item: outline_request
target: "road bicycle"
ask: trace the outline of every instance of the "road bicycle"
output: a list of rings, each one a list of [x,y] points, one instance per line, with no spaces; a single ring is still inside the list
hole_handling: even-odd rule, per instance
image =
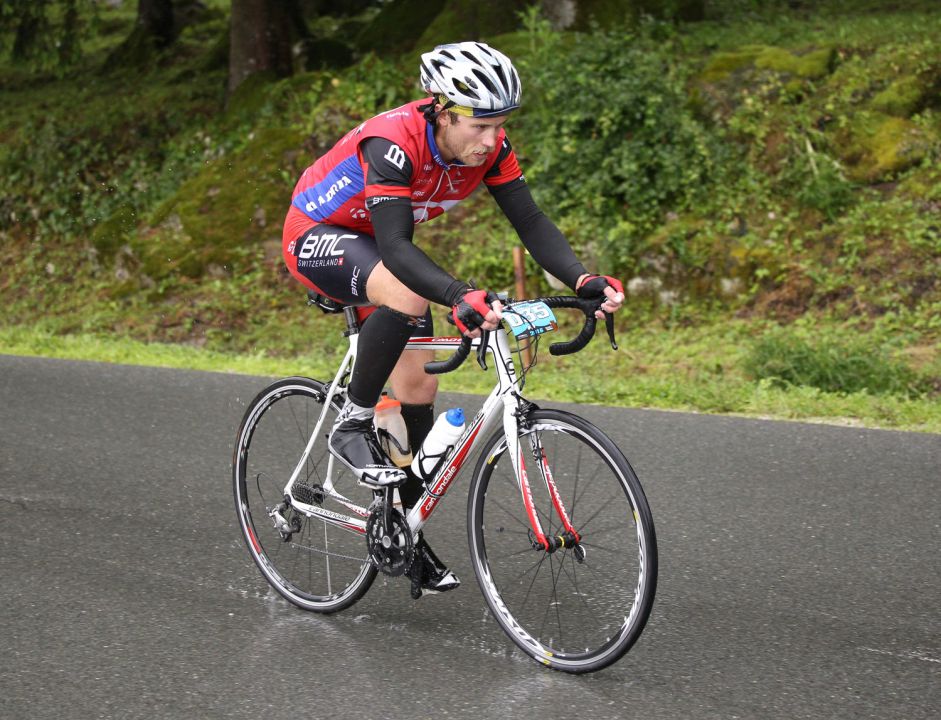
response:
[[[407,349],[451,349],[452,357],[425,365],[431,374],[455,370],[474,351],[483,370],[490,356],[496,384],[455,445],[445,454],[413,508],[398,511],[392,490],[361,486],[348,469],[328,452],[326,440],[345,398],[346,388],[356,356],[359,324],[354,308],[328,305],[345,314],[349,347],[331,383],[296,376],[278,380],[261,391],[248,407],[238,431],[233,463],[235,505],[244,540],[262,575],[281,596],[302,609],[328,614],[348,608],[364,595],[378,574],[406,575],[421,531],[473,452],[481,450],[469,483],[467,530],[473,570],[493,618],[521,650],[545,666],[571,673],[593,672],[621,659],[640,636],[651,612],[657,581],[657,550],[653,518],[639,480],[627,459],[607,435],[588,421],[569,412],[539,407],[521,394],[532,361],[525,363],[521,347],[535,349],[543,334],[559,329],[553,309],[575,308],[586,316],[576,339],[551,345],[550,354],[568,354],[582,349],[595,333],[597,302],[571,297],[549,297],[506,304],[501,328],[473,340],[466,337],[414,338]],[[616,347],[610,316],[606,317],[611,344]]]

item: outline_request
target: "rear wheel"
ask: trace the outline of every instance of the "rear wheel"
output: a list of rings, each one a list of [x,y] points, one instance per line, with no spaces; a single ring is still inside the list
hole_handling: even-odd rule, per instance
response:
[[[621,658],[638,639],[649,617],[655,594],[657,571],[656,539],[651,513],[639,482],[628,461],[608,437],[584,419],[555,410],[533,410],[518,432],[523,460],[539,522],[547,538],[564,535],[565,529],[544,480],[542,450],[563,506],[581,541],[573,545],[570,539],[553,553],[534,545],[535,538],[502,432],[495,434],[481,453],[472,483],[468,508],[468,527],[471,556],[479,584],[494,617],[514,643],[539,662],[566,672],[581,673],[602,669]]]
[[[239,428],[233,464],[234,497],[241,530],[251,556],[267,581],[285,598],[302,609],[326,613],[341,610],[355,603],[368,590],[377,573],[368,557],[364,531],[344,528],[298,511],[282,494],[321,416],[326,394],[324,383],[297,377],[279,380],[263,390],[251,403]],[[328,410],[317,439],[292,491],[293,498],[307,505],[321,506],[340,514],[354,516],[350,509],[334,501],[324,492],[330,456],[325,442],[340,406],[334,401]],[[333,463],[334,488],[362,508],[368,507],[373,499],[371,491],[358,485],[350,472],[340,463]]]

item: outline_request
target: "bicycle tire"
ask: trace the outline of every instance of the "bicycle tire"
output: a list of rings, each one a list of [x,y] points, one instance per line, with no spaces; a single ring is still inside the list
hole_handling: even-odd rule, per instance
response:
[[[570,546],[550,552],[532,547],[534,539],[502,431],[495,433],[480,454],[471,484],[468,502],[468,536],[474,571],[493,618],[517,646],[536,661],[569,674],[597,671],[619,660],[639,638],[649,618],[657,587],[657,543],[652,516],[644,492],[628,460],[604,433],[581,417],[558,410],[531,410],[518,433],[536,510],[546,536],[552,537],[564,531],[531,449],[532,434],[537,433],[571,522],[581,537],[581,552]]]
[[[245,544],[256,565],[270,585],[283,597],[301,609],[328,614],[347,608],[362,597],[375,579],[377,571],[368,558],[365,536],[288,508],[283,513],[286,520],[295,523],[296,530],[286,541],[269,515],[270,511],[284,500],[283,491],[304,450],[321,412],[326,395],[326,384],[305,378],[291,377],[274,382],[259,393],[248,407],[238,431],[233,460],[233,487],[237,515]],[[315,444],[292,494],[310,504],[327,500],[317,494],[317,483],[322,484],[329,455],[325,440],[340,406],[335,398],[321,430],[323,439]],[[364,507],[371,503],[372,492],[358,485],[347,469],[335,462],[334,469],[345,496]]]

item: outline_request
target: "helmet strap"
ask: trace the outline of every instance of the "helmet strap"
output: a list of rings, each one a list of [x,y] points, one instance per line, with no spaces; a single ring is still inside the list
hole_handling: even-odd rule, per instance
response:
[[[438,95],[425,105],[419,106],[419,110],[421,110],[425,118],[428,122],[434,123],[440,113],[456,106],[455,102],[443,95]],[[441,104],[442,108],[436,112],[435,109],[436,104]]]

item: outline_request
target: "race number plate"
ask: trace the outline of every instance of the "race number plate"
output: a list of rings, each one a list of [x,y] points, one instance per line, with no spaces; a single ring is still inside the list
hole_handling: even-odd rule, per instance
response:
[[[553,331],[559,327],[552,310],[543,302],[522,302],[512,304],[505,309],[503,315],[515,337],[520,339],[534,336]]]

